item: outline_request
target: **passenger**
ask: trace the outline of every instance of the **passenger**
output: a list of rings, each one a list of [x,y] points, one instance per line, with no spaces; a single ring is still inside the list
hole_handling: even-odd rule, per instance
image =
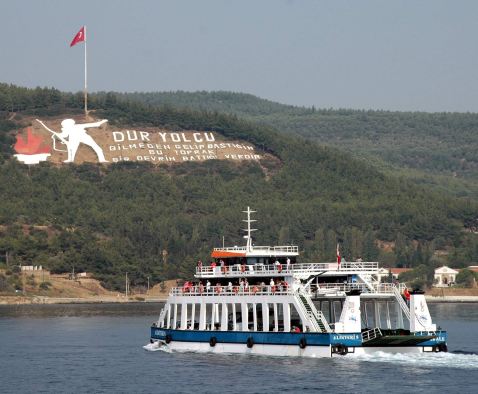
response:
[[[228,273],[227,272],[227,266],[226,266],[224,261],[221,258],[220,262],[221,272],[224,274]]]
[[[244,282],[244,289],[247,293],[249,290],[249,284],[247,278],[246,278]]]
[[[231,292],[232,292],[233,288],[232,282],[230,280],[228,283],[228,291]]]
[[[207,280],[206,285],[206,290],[209,294],[211,288],[211,284],[209,280]]]
[[[186,281],[183,286],[183,293],[190,292],[192,287],[192,282]]]
[[[286,267],[289,272],[290,269],[291,261],[289,257],[288,257],[286,261]]]
[[[274,278],[271,278],[270,285],[270,291],[273,293],[275,293],[276,289],[274,280],[272,279]]]
[[[215,261],[212,261],[210,264],[211,267],[214,271],[214,269],[216,266],[217,265]]]
[[[295,327],[294,332],[296,333],[300,333],[301,331],[300,327],[296,326],[298,327]]]
[[[203,266],[203,264],[201,260],[198,260],[197,265],[198,272],[199,271],[201,271]]]
[[[282,265],[277,259],[274,264],[275,264],[275,268],[280,274],[282,271]]]
[[[409,291],[406,287],[403,293],[405,299],[408,306],[410,306],[410,300],[411,296]]]

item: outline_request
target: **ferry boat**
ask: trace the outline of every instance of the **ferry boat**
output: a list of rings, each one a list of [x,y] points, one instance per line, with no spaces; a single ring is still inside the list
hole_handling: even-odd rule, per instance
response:
[[[402,295],[408,291],[402,283],[380,283],[378,263],[363,261],[301,264],[297,260],[299,254],[297,246],[255,246],[252,241],[252,210],[247,207],[245,246],[214,248],[211,255],[213,261],[210,266],[197,265],[194,282],[186,282],[183,286],[172,288],[157,321],[151,327],[150,343],[144,347],[148,350],[184,351],[219,353],[245,353],[274,356],[330,357],[350,357],[378,352],[397,353],[418,353],[447,351],[447,332],[437,328],[432,321],[423,292],[410,291],[408,300]]]

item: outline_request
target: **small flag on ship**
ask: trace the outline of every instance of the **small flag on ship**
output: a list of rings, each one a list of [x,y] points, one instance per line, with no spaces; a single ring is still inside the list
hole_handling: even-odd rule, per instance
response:
[[[341,257],[339,248],[339,244],[337,244],[336,256],[337,258],[338,269],[340,269]]]

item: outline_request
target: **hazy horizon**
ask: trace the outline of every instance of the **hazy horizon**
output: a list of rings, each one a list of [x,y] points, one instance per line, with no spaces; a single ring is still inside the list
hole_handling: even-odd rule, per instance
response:
[[[80,3],[55,0],[20,0],[3,4],[0,19],[1,81],[27,87],[46,86],[74,92],[83,90],[83,42],[70,49],[69,44],[82,25],[87,25],[89,91],[141,92],[222,91],[251,94],[268,100],[288,105],[323,108],[371,110],[439,112],[478,112],[478,82],[474,76],[478,63],[478,54],[476,50],[478,3],[468,0],[457,3],[443,0],[415,2],[410,0],[395,3],[376,0],[352,1],[274,0],[229,2],[206,0],[198,2],[184,0],[166,1],[138,0],[134,2],[106,0],[99,2],[84,0]]]

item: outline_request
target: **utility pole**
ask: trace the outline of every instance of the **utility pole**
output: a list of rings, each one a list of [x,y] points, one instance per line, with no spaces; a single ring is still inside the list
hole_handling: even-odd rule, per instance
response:
[[[125,280],[125,295],[127,299],[128,296],[129,288],[128,277],[128,273],[126,273]]]
[[[22,280],[22,292],[25,297],[26,293],[25,282],[25,277],[24,272],[26,272],[22,269],[22,265],[20,265]]]

